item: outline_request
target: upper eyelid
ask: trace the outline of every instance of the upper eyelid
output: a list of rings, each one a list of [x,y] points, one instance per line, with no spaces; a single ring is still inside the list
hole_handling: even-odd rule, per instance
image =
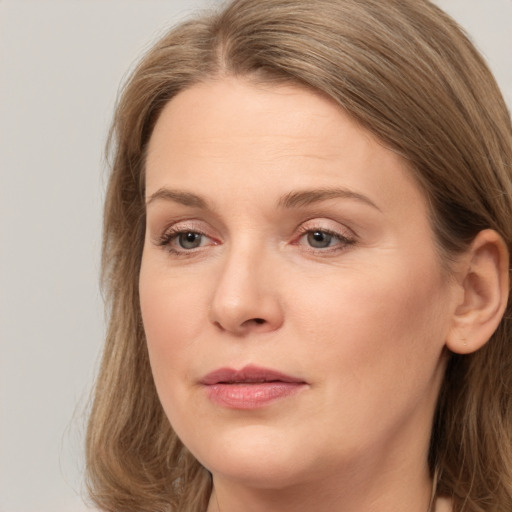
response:
[[[212,238],[212,236],[208,235],[205,231],[196,227],[177,227],[174,225],[172,225],[163,230],[160,236],[163,237],[169,236],[170,237],[176,237],[181,234],[186,233],[196,233],[204,237],[208,238]]]
[[[334,220],[326,218],[312,218],[305,221],[301,222],[297,228],[297,231],[307,232],[316,230],[329,232],[341,236],[348,238],[357,238],[355,231],[344,224]],[[332,227],[332,224],[336,224],[337,227]]]
[[[164,234],[170,231],[176,232],[180,232],[187,231],[196,232],[206,236],[210,236],[205,232],[209,230],[204,228],[205,222],[199,219],[192,218],[194,219],[183,219],[173,220],[172,222],[166,223],[164,227],[158,230],[163,234]]]
[[[167,234],[172,234],[189,231],[198,233],[206,237],[214,239],[225,238],[220,235],[218,227],[212,226],[211,222],[196,217],[194,218],[179,218],[166,223],[163,227],[158,228],[152,238],[157,239],[161,239]],[[332,218],[320,216],[314,216],[301,220],[292,230],[290,234],[292,238],[314,230],[324,231],[344,238],[357,239],[358,237],[354,230],[348,227],[346,224]]]

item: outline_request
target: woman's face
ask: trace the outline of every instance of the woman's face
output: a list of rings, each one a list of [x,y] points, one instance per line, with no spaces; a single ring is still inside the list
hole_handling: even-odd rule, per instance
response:
[[[454,310],[455,285],[443,272],[429,223],[426,203],[405,162],[354,122],[334,103],[305,89],[292,86],[260,86],[236,79],[224,79],[193,86],[180,94],[164,108],[151,137],[147,159],[147,228],[140,278],[141,308],[156,388],[168,418],[187,448],[220,480],[264,487],[279,487],[348,473],[366,479],[388,470],[425,474],[431,422],[444,368],[443,348]]]

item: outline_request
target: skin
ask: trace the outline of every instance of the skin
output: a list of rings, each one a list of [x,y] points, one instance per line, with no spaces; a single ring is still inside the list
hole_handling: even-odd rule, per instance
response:
[[[213,476],[214,490],[208,511],[260,511],[427,512],[431,491],[427,455],[432,419],[445,365],[445,342],[454,329],[453,317],[461,298],[461,286],[443,270],[428,219],[426,202],[403,159],[385,147],[326,98],[296,86],[261,86],[241,79],[225,78],[193,86],[178,95],[163,110],[150,140],[146,169],[147,229],[140,278],[140,301],[156,388],[168,418],[182,441]],[[224,408],[210,400],[199,380],[209,372],[222,367],[241,368],[251,363],[301,378],[306,384],[299,392],[254,410]],[[283,207],[283,199],[296,191],[336,189],[339,196]],[[313,231],[323,232],[325,246],[311,247]],[[182,246],[187,232],[197,233],[197,247]],[[450,510],[449,503],[439,500],[437,512]]]

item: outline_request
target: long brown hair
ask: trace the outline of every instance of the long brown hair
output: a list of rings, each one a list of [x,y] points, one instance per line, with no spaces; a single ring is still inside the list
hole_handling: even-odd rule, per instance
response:
[[[98,376],[87,435],[87,467],[89,490],[94,501],[102,510],[130,512],[205,511],[211,490],[211,476],[193,457],[175,435],[159,403],[151,375],[139,305],[138,280],[145,226],[144,197],[144,166],[146,146],[163,106],[181,91],[199,82],[224,76],[242,76],[256,81],[298,83],[323,93],[341,105],[348,114],[407,160],[429,202],[433,229],[447,268],[452,255],[464,250],[479,231],[489,227],[500,233],[512,253],[512,132],[510,115],[487,65],[454,21],[426,0],[237,0],[219,12],[205,15],[174,28],[149,51],[129,78],[117,107],[110,140],[112,167],[105,205],[103,252],[103,280],[109,317],[105,349]],[[453,497],[454,512],[509,512],[512,508],[512,360],[511,303],[491,340],[474,355],[451,355],[434,422],[429,463],[433,474],[436,467],[438,494]]]

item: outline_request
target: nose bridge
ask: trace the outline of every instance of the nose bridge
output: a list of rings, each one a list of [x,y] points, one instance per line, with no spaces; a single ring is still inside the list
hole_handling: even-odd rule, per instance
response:
[[[239,334],[244,334],[251,330],[268,331],[279,327],[282,322],[282,313],[280,305],[278,290],[272,278],[274,270],[271,257],[263,245],[247,237],[229,246],[224,257],[213,294],[211,306],[211,320],[223,330]]]

